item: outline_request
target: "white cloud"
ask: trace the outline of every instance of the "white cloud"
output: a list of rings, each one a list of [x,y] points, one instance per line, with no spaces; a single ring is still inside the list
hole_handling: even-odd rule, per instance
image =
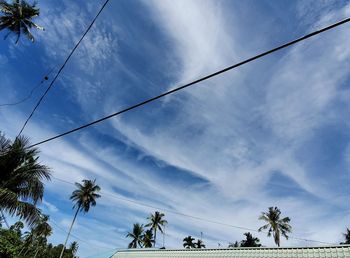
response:
[[[165,101],[163,107],[177,104],[179,108],[169,122],[164,120],[167,114],[158,113],[154,115],[145,112],[138,116],[137,122],[121,119],[111,122],[114,129],[106,126],[102,133],[118,139],[141,152],[138,159],[132,159],[126,155],[126,151],[117,150],[112,142],[105,147],[97,137],[88,133],[58,140],[41,146],[43,162],[54,168],[55,176],[73,183],[82,179],[96,177],[105,194],[88,216],[79,216],[74,232],[81,238],[88,239],[93,244],[107,247],[126,246],[127,241],[124,237],[134,222],[145,223],[145,216],[154,210],[113,198],[109,194],[121,195],[115,191],[128,192],[135,199],[147,204],[226,223],[256,229],[262,224],[256,218],[266,207],[276,205],[282,209],[283,213],[291,217],[295,236],[336,242],[348,218],[344,217],[337,225],[327,216],[332,207],[327,206],[333,196],[332,189],[310,174],[302,162],[295,157],[296,151],[315,130],[327,122],[325,118],[332,115],[328,111],[334,102],[344,97],[338,86],[346,79],[349,68],[349,30],[343,28],[288,50],[271,71],[258,65],[227,74]],[[237,59],[245,53],[240,40],[240,34],[226,24],[226,13],[224,4],[210,1],[144,1],[145,5],[153,12],[155,22],[170,39],[174,46],[176,58],[181,62],[181,71],[175,71],[179,82],[184,82],[219,68]],[[217,242],[241,240],[243,231],[172,214],[166,213],[169,224],[166,242],[168,246],[179,247],[184,236],[191,234],[198,237],[202,231],[209,247],[216,247]],[[76,38],[76,32],[83,28],[87,18],[74,3],[67,13],[56,16],[52,23],[56,29],[47,34],[47,51],[62,42],[51,54],[58,59],[62,58]],[[106,61],[111,53],[106,50],[107,46],[119,44],[110,32],[100,28],[94,37],[88,38],[80,54],[90,53],[85,59],[78,55],[78,62],[80,66],[87,62],[86,74],[100,60]],[[60,204],[58,208],[44,203],[48,208],[56,211],[54,216],[65,228],[69,227],[73,213],[68,197],[75,187],[53,179],[48,185],[48,190]],[[271,194],[269,182],[275,174],[284,174],[319,202],[312,199]],[[74,97],[84,110],[95,111],[88,117],[94,117],[99,111],[87,99],[100,93],[104,86],[98,83],[87,83],[81,88],[82,79],[74,78],[72,87]],[[189,172],[188,177],[195,175],[206,180],[207,184],[190,184],[186,186],[179,180],[168,180],[168,164]],[[54,134],[50,127],[33,121],[27,129],[34,142]],[[1,116],[6,132],[15,132],[23,118],[14,112],[7,113],[1,112]],[[102,99],[104,110],[115,109],[116,94],[110,93]],[[254,68],[260,68],[267,79],[258,85]],[[148,168],[143,161],[150,156],[158,164]],[[273,245],[272,240],[259,233],[264,245]],[[288,245],[303,245],[300,241],[293,240],[282,243]],[[149,123],[144,122],[151,118],[153,130],[148,130]],[[109,74],[104,79],[113,81],[114,77]],[[65,29],[59,31],[61,18]],[[52,21],[45,20],[46,27]],[[57,239],[64,236],[62,231]],[[93,250],[92,246],[83,250]]]
[[[58,208],[53,204],[47,201],[43,200],[42,202],[45,207],[52,213],[54,213],[58,212]]]
[[[228,29],[227,25],[223,19],[224,9],[221,3],[210,1],[198,1],[143,1],[154,14],[154,19],[175,42],[174,46],[179,54],[179,59],[182,65],[181,81],[193,80],[199,76],[222,67],[236,57],[236,45],[231,36],[232,28]]]

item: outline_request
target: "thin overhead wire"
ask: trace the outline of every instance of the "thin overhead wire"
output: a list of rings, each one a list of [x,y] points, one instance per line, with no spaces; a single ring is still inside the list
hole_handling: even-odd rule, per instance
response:
[[[53,67],[43,76],[41,80],[38,84],[34,86],[27,96],[22,99],[15,102],[9,103],[0,104],[0,107],[11,106],[15,106],[23,103],[31,98],[34,92],[38,89],[48,80],[51,73],[53,72],[54,68],[55,67]]]
[[[108,193],[104,191],[100,191],[106,196],[117,199],[122,201],[127,202],[141,206],[157,210],[170,213],[181,216],[209,223],[218,225],[237,229],[245,231],[250,231],[255,232],[260,234],[262,233],[266,233],[266,231],[259,231],[259,230],[246,227],[238,226],[213,220],[187,214],[170,209],[157,207],[157,206],[147,204],[133,200],[123,197]],[[290,236],[289,238],[291,239],[303,241],[329,245],[335,245],[335,243],[332,243],[315,240],[308,239],[297,237]],[[55,179],[55,180],[60,181],[67,184],[74,185],[74,183],[65,180],[54,176],[51,177]]]
[[[69,54],[60,68],[48,87],[36,104],[28,117],[22,127],[17,137],[21,135],[26,126],[43,100],[54,84],[64,68],[76,50],[79,46],[82,41],[90,30],[101,13],[106,6],[110,0],[106,0],[86,30]]]
[[[209,79],[229,71],[243,65],[263,57],[290,46],[322,33],[332,29],[346,23],[350,21],[350,17],[345,19],[318,30],[284,44],[267,51],[254,56],[240,62],[208,75],[196,80],[163,93],[159,95],[138,103],[122,110],[101,118],[88,123],[52,137],[41,141],[34,144],[29,147],[33,147],[56,139],[67,135],[91,126],[119,115],[142,106],[176,92]]]
[[[104,247],[93,244],[87,241],[82,239],[79,237],[78,237],[72,233],[70,233],[70,236],[75,239],[81,242],[82,243],[84,243],[89,246],[93,246],[103,250],[113,250],[105,247]],[[68,232],[56,222],[51,218],[50,217],[50,222],[52,222],[52,224],[53,224],[59,229],[65,233],[68,234]]]

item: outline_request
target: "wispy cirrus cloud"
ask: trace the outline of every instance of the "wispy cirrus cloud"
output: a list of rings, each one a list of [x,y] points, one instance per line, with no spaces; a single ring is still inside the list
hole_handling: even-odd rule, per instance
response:
[[[209,81],[159,102],[146,106],[83,132],[41,146],[43,162],[53,168],[55,177],[74,183],[84,178],[96,178],[105,193],[88,215],[78,217],[78,223],[73,233],[91,244],[82,244],[81,253],[85,255],[104,248],[125,247],[128,241],[125,236],[135,222],[145,223],[145,219],[152,210],[114,197],[129,198],[153,206],[249,228],[256,229],[262,224],[256,219],[267,207],[276,205],[291,218],[295,236],[331,242],[339,242],[347,220],[343,199],[349,194],[340,190],[349,178],[348,147],[337,148],[341,142],[349,142],[349,136],[341,132],[348,131],[349,125],[345,120],[348,109],[349,29],[345,26],[275,55]],[[52,106],[47,106],[32,122],[27,131],[33,142],[123,107],[174,86],[198,77],[249,56],[254,48],[244,41],[250,37],[266,39],[262,43],[252,40],[256,49],[268,48],[283,40],[272,37],[277,24],[269,17],[265,25],[271,28],[271,37],[265,31],[257,32],[243,21],[232,24],[232,17],[242,17],[240,10],[253,11],[243,3],[233,5],[227,2],[201,1],[145,1],[136,3],[138,8],[129,7],[125,2],[111,5],[109,12],[126,13],[134,19],[123,17],[124,23],[112,15],[103,17],[79,50],[60,82],[64,90],[52,92]],[[50,32],[46,33],[44,53],[48,60],[61,60],[98,6],[87,6],[88,14],[80,11],[79,5],[64,3],[49,11],[51,20],[43,19]],[[243,231],[165,212],[170,225],[166,229],[166,246],[180,247],[184,236],[189,234],[198,237],[202,231],[208,247],[216,247],[219,242],[224,246],[242,238]],[[50,211],[49,203],[58,209],[51,217],[66,229],[73,212],[69,196],[74,186],[54,179],[47,186],[46,208]],[[349,14],[349,6],[335,6],[323,8],[321,20],[316,13],[312,15],[317,27]],[[24,117],[22,112],[0,112],[5,132],[14,132]],[[295,25],[304,32],[313,29],[306,20]],[[55,228],[54,242],[63,241],[65,232]],[[262,234],[258,234],[264,245],[273,245],[273,241]],[[300,241],[292,239],[283,245],[306,245]],[[302,14],[286,13],[290,19]],[[326,163],[326,159],[332,152],[335,156]],[[141,9],[143,14],[132,12]]]

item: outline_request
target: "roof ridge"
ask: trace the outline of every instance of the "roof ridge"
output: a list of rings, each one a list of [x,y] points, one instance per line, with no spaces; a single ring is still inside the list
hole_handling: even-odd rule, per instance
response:
[[[311,246],[303,247],[247,247],[225,248],[211,248],[195,249],[197,248],[189,249],[168,249],[146,248],[124,249],[123,249],[116,251],[119,252],[153,252],[151,251],[158,252],[166,252],[170,251],[174,252],[191,251],[195,252],[198,251],[225,251],[232,250],[230,251],[237,250],[281,250],[286,249],[290,250],[301,249],[325,249],[346,248],[350,248],[350,245],[334,245],[332,246],[315,246],[309,247]]]

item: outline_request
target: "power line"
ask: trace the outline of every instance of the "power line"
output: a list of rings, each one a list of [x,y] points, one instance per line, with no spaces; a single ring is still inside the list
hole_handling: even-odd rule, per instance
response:
[[[27,124],[32,117],[44,98],[52,87],[61,73],[64,68],[78,47],[87,34],[90,30],[97,19],[107,4],[108,4],[109,0],[106,0],[86,30],[80,39],[76,44],[60,68],[48,87],[44,93],[40,98],[30,114],[23,125],[17,137],[21,135]]]
[[[350,21],[350,18],[347,18],[338,22],[313,32],[294,40],[262,53],[230,66],[218,71],[191,82],[168,91],[157,96],[153,97],[134,105],[96,120],[76,128],[70,130],[47,139],[36,143],[29,147],[33,147],[53,140],[64,136],[88,127],[106,120],[149,103],[171,94],[186,88],[193,85],[224,73],[228,71],[258,59],[290,46],[307,39],[329,30],[346,23]]]
[[[187,214],[183,213],[173,210],[170,209],[157,207],[152,205],[146,204],[126,198],[120,197],[119,196],[101,191],[105,196],[109,196],[116,199],[135,204],[141,206],[170,213],[197,220],[209,223],[233,228],[246,231],[252,231],[258,233],[267,233],[264,231],[260,231],[255,229],[239,226],[234,225],[221,222],[204,218]],[[321,241],[295,237],[290,236],[289,238],[291,239],[309,242],[311,242],[329,245],[334,245],[334,243],[330,243]],[[74,185],[74,183],[52,176],[52,178],[67,184]]]
[[[51,68],[49,72],[44,75],[46,76],[43,76],[41,81],[35,86],[32,89],[28,95],[22,99],[12,103],[8,103],[0,104],[0,107],[11,106],[19,105],[19,104],[23,103],[32,97],[33,93],[42,85],[45,84],[43,83],[49,79],[49,75],[53,72],[54,68]]]
[[[75,235],[71,233],[70,236],[83,243],[88,244],[86,245],[97,247],[97,248],[101,249],[110,250],[104,247],[100,246],[93,244],[92,244],[89,242],[80,238]],[[51,218],[50,217],[50,222],[51,222],[59,229],[65,233],[68,234],[68,232],[56,222]],[[109,249],[111,250],[113,249]]]

